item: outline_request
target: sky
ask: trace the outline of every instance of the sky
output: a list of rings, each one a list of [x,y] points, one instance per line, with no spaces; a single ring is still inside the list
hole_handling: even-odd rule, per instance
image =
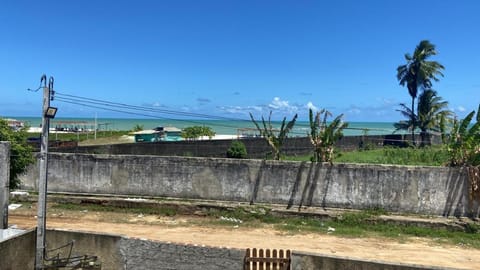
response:
[[[405,64],[404,53],[412,53],[419,42],[426,39],[435,44],[438,54],[430,59],[445,65],[444,77],[432,86],[460,118],[480,105],[480,1],[420,1],[348,0],[326,1],[200,0],[73,1],[41,1],[3,0],[0,15],[0,116],[41,116],[42,91],[34,92],[26,90],[38,88],[42,74],[53,77],[56,97],[69,95],[171,112],[167,115],[145,111],[140,114],[174,118],[202,115],[248,120],[250,112],[256,117],[272,115],[274,119],[290,118],[297,113],[300,120],[308,120],[308,109],[327,109],[335,115],[344,114],[344,120],[354,122],[394,122],[402,120],[398,103],[410,104],[411,99],[406,88],[399,85],[396,76],[397,66]],[[59,108],[57,117],[143,117],[68,103],[57,98],[51,104]]]

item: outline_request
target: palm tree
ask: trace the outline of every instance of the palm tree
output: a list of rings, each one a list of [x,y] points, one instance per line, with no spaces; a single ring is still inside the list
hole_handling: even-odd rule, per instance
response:
[[[447,109],[448,105],[448,101],[443,101],[441,97],[437,95],[436,91],[432,89],[427,89],[422,92],[418,98],[417,110],[417,114],[416,114],[404,104],[400,104],[401,109],[397,110],[404,115],[407,119],[394,124],[397,130],[414,130],[418,128],[422,131],[420,132],[421,138],[421,146],[430,145],[430,133],[433,132],[441,133],[445,132],[445,125],[446,119],[449,119],[453,113]]]
[[[441,70],[445,69],[441,64],[435,61],[427,61],[427,59],[436,54],[435,46],[427,40],[422,40],[415,49],[413,56],[407,53],[405,56],[406,64],[398,66],[397,71],[397,78],[400,85],[405,86],[405,84],[412,99],[411,106],[412,116],[411,120],[413,124],[415,120],[413,117],[415,113],[414,108],[415,99],[417,96],[419,89],[429,89],[432,85],[432,80],[437,81],[439,80],[437,75],[443,76]],[[414,130],[412,128],[412,142],[415,146]]]
[[[418,111],[417,124],[418,127],[421,131],[420,135],[421,137],[421,146],[429,145],[431,144],[430,137],[430,131],[439,132],[443,132],[445,119],[450,118],[453,114],[448,108],[448,101],[443,101],[441,97],[437,95],[436,91],[432,89],[428,89],[423,91],[418,100],[417,111]]]

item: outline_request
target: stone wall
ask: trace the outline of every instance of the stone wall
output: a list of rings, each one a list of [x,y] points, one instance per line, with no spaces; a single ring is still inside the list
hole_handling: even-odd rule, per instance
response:
[[[388,211],[441,215],[450,215],[463,216],[473,212],[478,216],[480,207],[477,202],[469,206],[468,199],[468,180],[464,170],[456,168],[345,164],[324,164],[320,163],[204,158],[118,155],[96,155],[56,153],[49,156],[48,191],[132,195],[161,196],[249,202],[274,203],[293,205],[350,208],[357,209],[382,208]],[[38,166],[32,165],[22,179],[24,189],[36,189],[36,179],[38,179]]]
[[[8,215],[9,193],[9,189],[10,167],[10,142],[0,142],[0,230],[8,228]]]

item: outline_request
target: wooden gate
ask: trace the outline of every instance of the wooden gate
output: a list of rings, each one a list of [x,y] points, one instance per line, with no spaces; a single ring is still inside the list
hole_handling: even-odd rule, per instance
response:
[[[291,256],[290,250],[285,251],[281,249],[280,250],[274,249],[273,250],[267,249],[260,249],[252,248],[254,249],[247,248],[244,260],[244,270],[290,270]]]

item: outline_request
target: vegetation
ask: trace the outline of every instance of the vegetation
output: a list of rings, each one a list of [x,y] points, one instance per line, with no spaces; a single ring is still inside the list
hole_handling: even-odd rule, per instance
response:
[[[133,127],[132,131],[135,132],[141,131],[144,130],[144,126],[139,124],[137,124]]]
[[[52,141],[77,141],[81,142],[86,141],[93,141],[94,136],[94,132],[78,132],[74,133],[56,133],[54,134],[50,133],[49,140]],[[97,139],[103,138],[105,143],[117,141],[121,136],[128,135],[131,131],[97,131]],[[40,133],[28,133],[28,138],[40,138]]]
[[[188,221],[185,225],[196,224],[215,226],[228,226],[255,227],[267,226],[293,234],[309,232],[321,234],[331,234],[346,237],[384,237],[403,241],[409,237],[421,237],[443,244],[460,245],[480,249],[480,242],[478,238],[480,227],[477,223],[468,223],[464,225],[464,230],[452,230],[444,228],[428,227],[408,223],[390,222],[381,217],[390,215],[385,211],[381,209],[371,209],[359,211],[346,211],[333,218],[327,218],[292,216],[284,217],[277,214],[268,207],[255,205],[247,207],[209,208],[200,210],[205,217],[200,220],[196,217]],[[189,214],[191,209],[168,204],[155,207],[131,207],[127,208],[118,206],[88,203],[77,204],[65,203],[54,203],[50,209],[50,213],[57,212],[68,215],[68,211],[97,212],[108,212],[125,214],[171,216]],[[116,222],[133,222],[128,218],[116,217]]]
[[[32,153],[32,147],[28,145],[26,141],[28,136],[27,131],[28,127],[21,128],[20,130],[14,130],[8,126],[8,122],[6,120],[0,119],[0,141],[10,141],[10,174],[9,185],[10,189],[15,189],[19,187],[20,183],[18,176],[23,173],[26,169],[28,165],[32,164],[34,160]]]
[[[338,116],[329,124],[327,124],[327,117],[332,115],[330,112],[324,109],[316,113],[315,117],[313,117],[313,112],[311,108],[309,111],[310,132],[309,136],[310,140],[314,147],[313,162],[332,162],[334,157],[334,145],[343,135],[343,129],[349,125],[347,123],[343,123],[342,120],[343,114]]]
[[[476,121],[473,125],[471,122],[475,114],[475,110],[470,113],[462,120],[455,122],[450,136],[450,140],[448,146],[448,151],[450,155],[450,165],[455,166],[461,166],[466,167],[470,184],[469,189],[469,205],[471,210],[474,200],[478,203],[480,202],[480,105],[479,105],[476,116]],[[475,216],[472,209],[471,215]]]
[[[262,115],[262,120],[263,128],[261,128],[254,118],[250,112],[251,121],[253,122],[263,138],[265,138],[272,149],[273,155],[274,160],[280,160],[281,156],[281,149],[286,138],[288,134],[292,129],[296,121],[298,115],[296,113],[292,120],[285,125],[286,117],[284,117],[280,128],[278,131],[274,129],[271,121],[271,117],[272,113],[271,111],[267,123]]]
[[[187,127],[183,129],[181,134],[182,138],[187,139],[194,140],[200,138],[198,137],[206,136],[210,138],[211,139],[214,135],[215,137],[215,133],[210,127],[202,126],[190,126],[192,127]]]
[[[426,147],[418,149],[412,148],[403,148],[385,147],[381,149],[366,150],[347,152],[343,152],[335,158],[334,162],[357,163],[386,164],[421,166],[443,166],[448,163],[448,152],[442,147]]]
[[[243,142],[237,140],[233,140],[235,141],[232,141],[231,145],[227,151],[227,157],[230,158],[236,158],[243,159],[247,157],[247,151],[245,146]]]
[[[448,108],[448,101],[442,101],[442,97],[438,96],[436,91],[432,89],[425,89],[420,95],[418,99],[417,110],[417,114],[416,114],[404,104],[400,104],[401,108],[399,111],[408,119],[394,124],[397,130],[414,130],[418,127],[421,131],[421,146],[431,145],[431,138],[430,136],[431,132],[441,133],[445,137],[446,129],[446,121],[449,121],[453,113]]]
[[[476,116],[476,122],[471,126],[471,121],[475,115],[475,111],[470,112],[463,120],[455,121],[452,129],[448,146],[448,151],[450,155],[450,165],[455,166],[480,166],[480,104]]]
[[[412,99],[411,104],[411,119],[412,127],[415,126],[416,120],[414,117],[415,113],[414,103],[419,89],[430,89],[432,86],[432,80],[438,81],[438,75],[443,76],[441,71],[445,68],[441,64],[435,61],[427,61],[428,58],[437,54],[435,49],[435,45],[431,44],[428,40],[422,40],[417,46],[413,54],[413,56],[407,53],[405,56],[406,64],[400,65],[397,69],[397,78],[401,86],[407,86],[408,91]],[[415,145],[414,128],[411,129],[412,135],[412,144]]]

